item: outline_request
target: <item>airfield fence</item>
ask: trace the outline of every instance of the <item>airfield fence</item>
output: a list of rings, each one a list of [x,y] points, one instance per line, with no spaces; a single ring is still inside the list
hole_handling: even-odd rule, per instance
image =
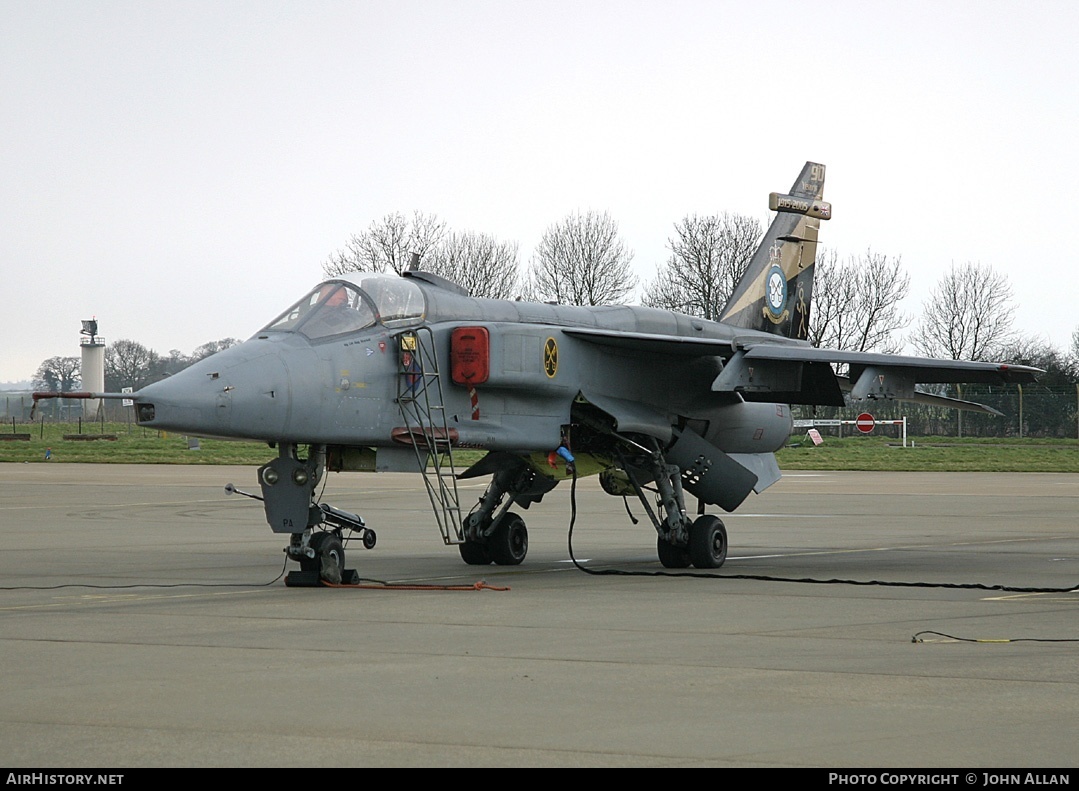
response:
[[[794,406],[795,419],[850,419],[861,412],[870,412],[877,420],[897,420],[907,417],[908,435],[919,436],[1009,437],[1063,438],[1079,437],[1079,386],[1049,387],[1037,385],[976,386],[968,385],[958,389],[953,386],[942,390],[939,394],[987,405],[1003,413],[1003,417],[981,413],[897,402],[849,403],[844,408]],[[899,428],[877,427],[877,435],[886,430],[896,432]],[[821,433],[839,433],[836,429],[825,426]],[[843,434],[856,433],[847,428]]]
[[[0,420],[10,425],[12,417],[19,423],[37,423],[43,415],[48,420],[77,423],[81,418],[83,422],[103,421],[114,423],[134,424],[134,408],[123,406],[119,400],[101,400],[99,414],[93,416],[84,414],[85,401],[78,399],[54,399],[39,401],[36,410],[33,409],[32,393],[28,391],[8,391],[0,394]],[[35,414],[31,422],[31,411]]]

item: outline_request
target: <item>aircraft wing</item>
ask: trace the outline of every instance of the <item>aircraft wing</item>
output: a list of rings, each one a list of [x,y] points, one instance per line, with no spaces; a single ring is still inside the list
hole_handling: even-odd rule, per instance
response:
[[[1042,371],[1033,367],[1000,363],[942,359],[817,348],[802,342],[786,342],[743,335],[725,339],[574,328],[564,330],[565,334],[596,344],[684,358],[708,356],[723,358],[724,368],[710,388],[717,392],[739,392],[746,400],[829,406],[844,406],[843,391],[849,392],[853,400],[890,399],[954,408],[993,412],[991,408],[971,402],[923,393],[915,385],[950,383],[1025,384],[1033,382]],[[836,376],[833,365],[848,365],[849,378]]]
[[[1014,383],[1023,384],[1034,382],[1042,370],[1027,366],[988,362],[937,359],[868,352],[845,351],[765,342],[745,344],[745,359],[799,362],[824,362],[850,365],[852,381],[862,372],[870,368],[884,368],[913,376],[918,383],[977,383],[1000,384]]]

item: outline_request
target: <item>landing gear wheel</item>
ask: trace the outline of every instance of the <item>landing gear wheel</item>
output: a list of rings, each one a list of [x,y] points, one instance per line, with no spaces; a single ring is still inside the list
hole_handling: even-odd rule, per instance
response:
[[[376,544],[377,538],[376,533],[370,529],[365,529],[362,538],[362,543],[365,549],[373,549]]]
[[[345,560],[344,551],[341,540],[334,532],[323,532],[312,537],[311,543],[316,555],[315,560],[320,579],[335,585],[341,583]]]
[[[665,568],[678,569],[688,568],[691,563],[689,551],[686,547],[678,546],[673,544],[661,537],[657,537],[657,552],[660,562]]]
[[[516,514],[511,512],[504,515],[501,522],[489,539],[490,556],[497,565],[519,565],[524,559],[527,553],[528,545],[528,538],[526,526],[522,518]]]
[[[689,556],[694,566],[699,569],[709,569],[718,568],[723,565],[727,556],[728,546],[726,529],[723,523],[719,518],[712,515],[701,515],[690,527]]]
[[[466,541],[458,545],[460,554],[465,563],[471,565],[487,565],[491,563],[492,559],[489,547],[485,544],[471,541]]]

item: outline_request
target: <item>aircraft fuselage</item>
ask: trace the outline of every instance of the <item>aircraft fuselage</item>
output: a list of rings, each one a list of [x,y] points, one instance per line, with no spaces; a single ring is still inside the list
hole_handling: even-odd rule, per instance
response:
[[[790,410],[771,404],[746,404],[737,394],[713,392],[709,387],[723,367],[719,359],[601,345],[566,333],[581,329],[731,342],[736,331],[720,324],[644,307],[583,307],[474,299],[419,281],[427,303],[422,320],[390,328],[380,323],[355,331],[312,340],[301,332],[268,329],[138,393],[137,418],[142,425],[195,435],[346,446],[394,446],[393,431],[402,425],[397,403],[402,369],[400,336],[422,325],[430,329],[439,365],[445,412],[463,447],[520,452],[545,451],[558,446],[562,427],[569,424],[574,401],[584,399],[614,414],[622,431],[643,432],[667,439],[680,422],[697,421],[722,451],[741,453],[773,452],[788,438]],[[473,386],[453,382],[452,332],[461,326],[486,329],[486,380]]]

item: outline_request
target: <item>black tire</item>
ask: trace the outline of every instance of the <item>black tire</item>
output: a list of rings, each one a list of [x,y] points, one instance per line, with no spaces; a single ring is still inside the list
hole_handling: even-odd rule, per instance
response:
[[[459,551],[462,558],[466,564],[473,565],[486,565],[490,564],[492,560],[488,545],[477,542],[467,541],[458,545]]]
[[[665,568],[676,569],[681,569],[688,568],[691,564],[689,552],[686,547],[678,546],[672,544],[668,541],[661,537],[657,537],[657,552],[660,562]]]
[[[721,567],[726,560],[728,548],[726,528],[723,523],[718,517],[706,514],[699,517],[690,527],[689,556],[694,566],[699,569],[712,569]]]
[[[365,549],[372,549],[376,546],[377,538],[376,533],[370,529],[365,529],[362,539],[362,544]]]
[[[320,579],[332,584],[340,584],[342,580],[345,566],[345,556],[343,546],[339,537],[331,532],[323,532],[312,537],[312,543],[316,553],[316,560]]]
[[[504,515],[500,523],[489,539],[490,556],[497,565],[519,565],[524,559],[527,553],[528,545],[528,538],[526,526],[522,518],[516,514],[511,512]]]

